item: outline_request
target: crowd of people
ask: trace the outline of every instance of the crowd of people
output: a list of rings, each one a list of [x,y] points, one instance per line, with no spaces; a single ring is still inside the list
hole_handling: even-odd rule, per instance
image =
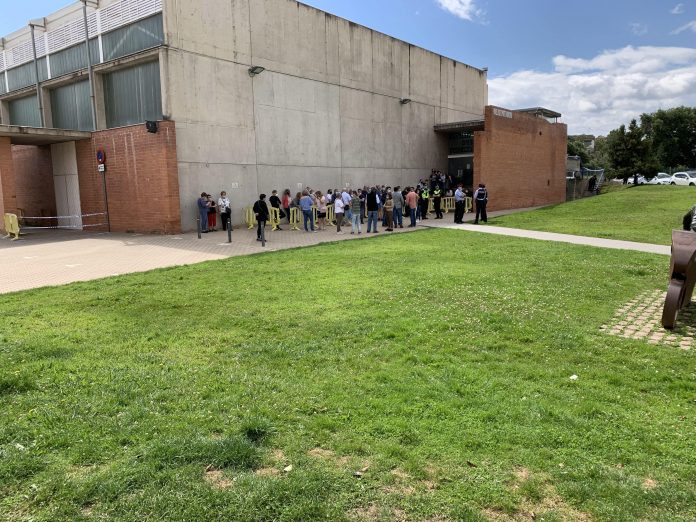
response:
[[[380,185],[358,189],[329,189],[326,193],[309,187],[293,195],[289,189],[285,189],[281,195],[274,189],[268,199],[266,194],[261,194],[252,209],[257,221],[257,240],[261,241],[263,228],[270,219],[270,210],[268,205],[277,210],[281,220],[290,223],[291,209],[296,208],[306,233],[328,230],[328,209],[333,208],[336,234],[345,234],[343,228],[350,229],[350,234],[362,234],[367,219],[366,233],[378,234],[380,222],[384,230],[390,232],[397,228],[404,228],[404,221],[407,228],[416,227],[418,221],[427,220],[431,199],[436,221],[443,218],[442,197],[453,197],[455,202],[454,223],[463,223],[466,198],[471,196],[460,182],[452,191],[451,179],[438,171],[433,171],[429,179],[421,179],[417,185],[403,188]],[[231,203],[224,190],[216,203],[212,196],[204,192],[198,200],[198,207],[200,215],[201,232],[217,231],[217,215],[219,211],[223,231],[228,226],[231,212]],[[476,217],[474,223],[487,222],[486,208],[488,200],[488,192],[484,184],[479,186],[472,196],[476,207]]]

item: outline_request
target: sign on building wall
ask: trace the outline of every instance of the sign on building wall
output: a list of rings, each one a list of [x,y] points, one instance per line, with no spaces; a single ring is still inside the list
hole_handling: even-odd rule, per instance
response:
[[[494,115],[497,116],[512,119],[513,116],[511,111],[504,110],[502,109],[494,108],[493,111]]]

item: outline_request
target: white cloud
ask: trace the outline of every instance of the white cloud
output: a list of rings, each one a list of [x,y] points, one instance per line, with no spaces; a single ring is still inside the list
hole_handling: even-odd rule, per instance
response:
[[[446,11],[462,19],[471,21],[483,15],[483,11],[476,6],[474,0],[436,0],[439,6]]]
[[[679,15],[684,13],[685,11],[685,6],[683,3],[679,3],[669,12],[674,15]]]
[[[632,33],[637,36],[642,36],[646,34],[647,34],[648,30],[647,25],[640,23],[631,23],[630,25]]]
[[[606,51],[591,59],[584,59],[558,56],[553,59],[555,69],[551,72],[541,72],[528,70],[519,71],[503,77],[494,78],[489,81],[489,99],[491,104],[513,109],[526,107],[543,106],[562,113],[571,134],[587,133],[604,134],[643,113],[683,105],[696,106],[696,48],[658,47],[629,47],[621,49]]]
[[[693,20],[682,26],[674,30],[671,34],[673,35],[677,35],[685,31],[690,30],[696,33],[696,20]]]

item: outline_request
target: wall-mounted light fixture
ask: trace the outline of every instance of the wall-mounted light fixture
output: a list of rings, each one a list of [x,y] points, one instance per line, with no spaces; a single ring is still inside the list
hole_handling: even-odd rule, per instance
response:
[[[265,71],[265,68],[261,66],[253,66],[248,69],[248,71],[250,76],[253,77]]]
[[[401,105],[405,105],[411,103],[412,100],[408,98],[402,98],[401,97],[400,102]]]

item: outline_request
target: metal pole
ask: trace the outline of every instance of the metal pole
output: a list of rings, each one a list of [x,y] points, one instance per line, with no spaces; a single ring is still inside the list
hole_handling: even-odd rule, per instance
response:
[[[90,95],[93,130],[97,131],[96,107],[93,78],[92,65],[89,43],[87,8],[87,0],[82,0],[83,4],[83,15],[85,34],[85,43],[87,60]]]
[[[201,239],[201,226],[200,211],[199,214],[196,220],[197,224],[197,233],[198,239]]]
[[[231,218],[228,218],[227,221],[228,240],[228,244],[232,242],[232,231]]]
[[[33,52],[33,57],[36,79],[36,84],[37,98],[39,113],[40,123],[40,127],[45,127],[44,117],[43,110],[43,103],[41,90],[40,86],[39,75],[39,70],[37,56],[35,37],[35,28],[34,24],[30,23],[31,36]]]
[[[108,204],[108,198],[106,178],[106,168],[104,165],[104,171],[102,172],[103,188],[105,206],[108,232],[111,232],[110,221],[110,216]]]

